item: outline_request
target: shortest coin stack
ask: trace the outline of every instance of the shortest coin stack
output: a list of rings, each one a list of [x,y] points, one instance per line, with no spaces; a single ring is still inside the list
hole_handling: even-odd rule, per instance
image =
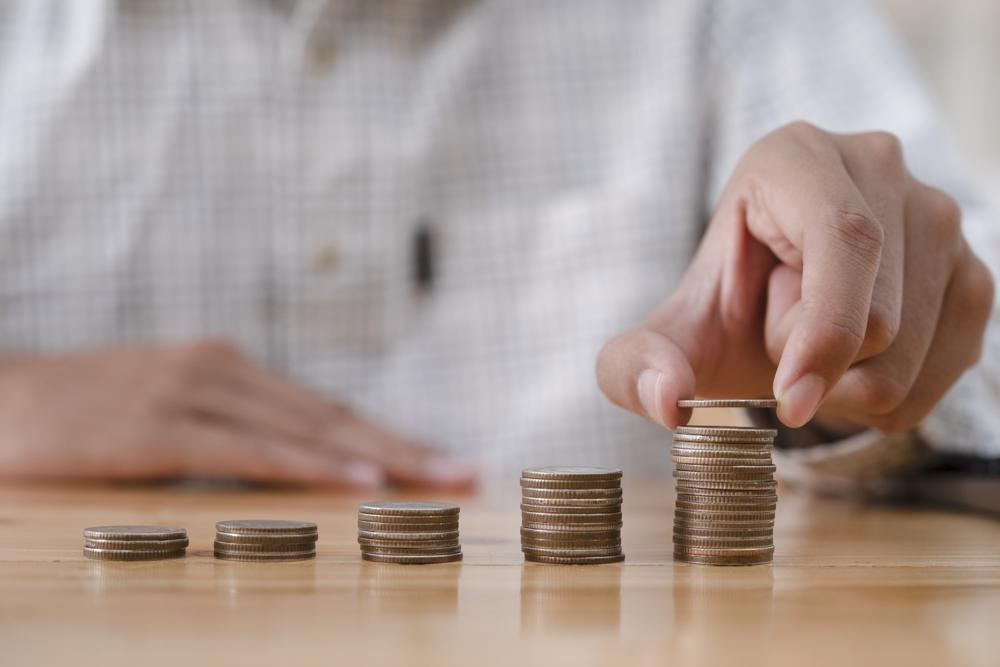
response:
[[[521,508],[522,512],[521,541],[525,561],[560,564],[593,564],[619,562],[625,559],[621,549],[622,505],[621,470],[590,467],[538,467],[523,470],[520,482],[522,494]]]
[[[368,502],[359,506],[358,523],[358,539],[363,560],[378,562],[402,564],[428,564],[461,561],[462,553],[459,538],[459,506],[448,503],[414,502]]]
[[[184,557],[189,542],[186,532],[183,528],[160,526],[134,525],[113,525],[86,528],[83,532],[85,540],[83,552],[86,557],[98,560],[132,561],[141,560],[154,560]]]
[[[316,553],[315,547],[318,536],[317,525],[311,522],[276,520],[228,520],[217,522],[214,548],[215,558],[226,560],[264,562],[301,560],[315,557]]]

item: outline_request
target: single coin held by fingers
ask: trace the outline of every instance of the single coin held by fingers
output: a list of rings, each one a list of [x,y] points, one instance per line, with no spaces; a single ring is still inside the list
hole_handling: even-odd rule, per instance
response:
[[[680,408],[767,408],[772,409],[777,408],[778,403],[776,399],[770,398],[762,398],[760,399],[683,399],[678,401],[677,406]]]

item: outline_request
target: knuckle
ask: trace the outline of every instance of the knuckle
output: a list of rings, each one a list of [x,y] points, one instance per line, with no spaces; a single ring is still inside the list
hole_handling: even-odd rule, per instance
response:
[[[935,237],[942,242],[952,244],[961,238],[961,228],[962,214],[960,206],[955,199],[946,193],[936,188],[926,187],[924,194],[925,200],[923,206],[928,215],[928,220]]]
[[[860,210],[852,206],[844,206],[837,209],[830,218],[829,227],[829,232],[837,242],[846,247],[867,264],[874,264],[881,258],[883,245],[885,241],[885,232],[880,224],[869,212]]]
[[[966,278],[962,289],[957,290],[959,298],[963,299],[962,308],[964,314],[973,322],[981,327],[985,326],[992,312],[995,292],[995,284],[991,272],[980,260],[974,258],[968,265]]]
[[[863,134],[862,138],[865,143],[870,158],[881,170],[893,173],[902,170],[904,164],[903,145],[899,138],[890,132],[882,131],[876,131]]]
[[[838,339],[844,343],[844,346],[856,350],[860,349],[865,337],[864,324],[855,319],[848,316],[840,315],[835,315],[826,320],[830,333],[832,336],[831,340]]]
[[[824,140],[828,137],[824,131],[812,123],[802,119],[797,119],[779,128],[779,132],[787,134],[805,142],[810,143],[819,140]]]
[[[884,241],[884,230],[875,218],[868,212],[849,206],[845,206],[836,210],[830,221],[830,229],[837,239],[868,259],[874,260],[880,257]]]
[[[966,348],[966,368],[976,365],[982,357],[985,330],[993,310],[994,296],[994,283],[991,273],[978,259],[974,258],[964,271],[961,278],[956,278],[956,289],[950,291],[954,292],[955,306],[965,330],[973,334],[973,343]]]
[[[906,399],[909,393],[909,385],[897,378],[885,372],[866,371],[860,375],[859,397],[866,407],[869,413],[878,417],[879,421],[890,417]]]
[[[880,352],[889,348],[895,340],[899,331],[900,321],[899,316],[880,304],[872,304],[869,314],[865,336],[865,343],[875,351]]]
[[[218,363],[224,360],[233,358],[239,355],[238,349],[230,342],[222,339],[207,338],[183,344],[176,350],[170,369],[170,380],[174,389],[181,389],[200,382],[213,373]]]

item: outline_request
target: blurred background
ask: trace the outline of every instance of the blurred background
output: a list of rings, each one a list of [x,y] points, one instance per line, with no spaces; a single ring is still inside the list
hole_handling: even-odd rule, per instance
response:
[[[940,111],[955,144],[968,166],[969,176],[976,180],[995,207],[1000,207],[1000,77],[1000,1],[990,0],[872,0],[874,5],[893,23],[908,45],[938,102]]]

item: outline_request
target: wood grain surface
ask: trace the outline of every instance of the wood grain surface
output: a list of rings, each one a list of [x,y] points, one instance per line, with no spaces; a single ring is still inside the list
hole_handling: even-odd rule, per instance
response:
[[[769,566],[718,568],[674,563],[671,556],[672,492],[668,484],[625,487],[624,565],[570,566],[524,564],[519,551],[518,480],[489,484],[476,495],[445,497],[462,505],[463,564],[402,566],[361,563],[356,542],[356,503],[371,498],[315,492],[206,490],[194,488],[0,487],[0,665],[224,664],[547,665],[998,665],[1000,656],[1000,525],[992,519],[924,510],[865,506],[812,498],[782,490],[777,514],[775,562]],[[316,561],[256,564],[215,561],[210,554],[215,520],[233,518],[287,518],[317,521],[321,533]],[[186,559],[145,563],[97,563],[81,556],[83,527],[109,523],[161,523],[187,527],[192,542]]]

